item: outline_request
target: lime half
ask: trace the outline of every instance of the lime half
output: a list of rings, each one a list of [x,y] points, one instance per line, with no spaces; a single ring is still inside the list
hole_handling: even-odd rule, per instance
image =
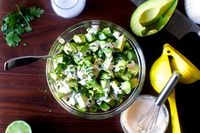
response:
[[[17,120],[15,121],[14,121],[7,126],[5,133],[32,133],[32,132],[31,128],[29,124],[22,120]]]

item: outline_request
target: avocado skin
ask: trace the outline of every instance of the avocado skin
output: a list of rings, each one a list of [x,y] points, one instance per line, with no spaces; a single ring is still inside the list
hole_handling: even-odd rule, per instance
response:
[[[146,1],[137,7],[135,11],[133,13],[131,17],[130,24],[131,29],[134,34],[141,37],[146,36],[152,35],[158,32],[159,31],[167,24],[176,8],[178,3],[178,0],[150,0]],[[153,16],[150,16],[151,15]]]

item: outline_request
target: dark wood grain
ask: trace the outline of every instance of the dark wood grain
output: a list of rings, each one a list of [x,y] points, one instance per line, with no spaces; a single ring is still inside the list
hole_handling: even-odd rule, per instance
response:
[[[7,46],[2,33],[0,35],[0,133],[4,132],[7,125],[12,121],[20,119],[27,121],[31,126],[34,133],[78,133],[82,132],[93,133],[121,133],[123,132],[120,125],[119,115],[105,120],[89,120],[77,117],[72,115],[66,111],[55,101],[48,88],[45,75],[45,61],[38,62],[25,66],[16,68],[6,72],[3,69],[4,62],[9,59],[14,57],[26,55],[44,55],[48,53],[54,41],[65,29],[74,24],[85,20],[98,19],[110,21],[123,27],[131,33],[129,25],[131,15],[136,7],[128,0],[88,0],[85,9],[78,17],[71,19],[65,19],[58,16],[53,11],[49,0],[20,0],[0,0],[0,20],[8,13],[16,10],[15,4],[20,4],[24,6],[32,6],[34,5],[43,8],[45,11],[44,15],[40,18],[32,22],[33,31],[22,35],[22,41],[21,45],[15,48],[11,48]],[[149,70],[152,64],[160,55],[162,51],[162,47],[164,43],[169,43],[180,50],[198,66],[200,66],[200,55],[197,48],[200,42],[197,36],[195,39],[193,35],[187,37],[181,41],[178,40],[165,30],[163,30],[155,35],[142,38],[134,36],[141,46],[145,56],[147,68],[146,80],[141,94],[147,94],[157,95],[157,93],[153,91],[149,81]],[[200,93],[200,83],[197,82],[191,85],[177,85],[176,92],[177,103],[182,131],[186,133],[195,132],[198,128],[197,123],[200,118],[199,114],[200,110],[198,109]],[[180,0],[178,7],[184,14],[183,0]],[[28,46],[23,46],[22,43],[28,43]],[[170,123],[167,132],[170,133]]]

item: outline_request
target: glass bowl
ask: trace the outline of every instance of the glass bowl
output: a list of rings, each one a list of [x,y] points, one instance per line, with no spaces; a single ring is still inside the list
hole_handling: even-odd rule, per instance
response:
[[[111,29],[119,32],[120,33],[125,35],[128,43],[132,46],[133,51],[135,51],[137,59],[136,63],[137,63],[139,67],[139,71],[137,75],[138,83],[136,87],[132,90],[130,94],[128,94],[124,100],[117,106],[106,111],[93,112],[85,111],[81,111],[76,108],[75,107],[68,104],[67,104],[66,100],[62,98],[58,98],[57,94],[57,90],[54,83],[51,80],[49,73],[52,71],[54,62],[52,58],[48,58],[46,64],[46,77],[48,85],[52,94],[58,103],[66,110],[74,115],[89,119],[104,119],[115,116],[115,115],[120,113],[126,109],[133,103],[140,93],[142,89],[144,83],[146,71],[145,61],[143,53],[139,45],[132,35],[123,28],[116,24],[110,22],[99,20],[87,20],[89,21],[84,21],[76,24],[70,27],[66,30],[57,38],[49,52],[49,55],[53,56],[60,52],[60,50],[66,42],[68,42],[72,40],[73,36],[78,34],[85,33],[88,28],[92,26],[96,26],[98,25],[100,29],[109,27]]]

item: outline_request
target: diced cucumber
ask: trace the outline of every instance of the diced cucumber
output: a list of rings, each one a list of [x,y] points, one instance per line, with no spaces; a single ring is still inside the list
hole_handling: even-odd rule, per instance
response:
[[[103,51],[106,56],[107,57],[111,57],[112,55],[112,49],[108,47],[107,47],[103,49]]]
[[[94,52],[96,52],[97,51],[99,47],[99,43],[96,41],[94,42],[89,44],[89,49],[93,51]]]
[[[137,57],[136,56],[135,52],[132,50],[128,50],[127,54],[127,58],[130,60],[136,60]]]
[[[122,82],[121,85],[122,90],[127,94],[130,94],[131,90],[131,83],[128,81],[124,81],[126,82]]]
[[[74,35],[73,39],[75,43],[80,44],[87,42],[86,41],[86,39],[84,35],[82,34],[78,34]]]
[[[99,40],[104,40],[108,37],[102,32],[99,32],[98,35]]]
[[[120,78],[126,81],[129,81],[132,77],[133,74],[127,71],[125,72],[124,73],[120,75]]]
[[[123,51],[124,46],[126,42],[126,40],[125,35],[120,35],[122,36],[119,36],[115,42],[115,46],[119,51]]]
[[[63,54],[59,54],[55,56],[54,55],[54,59],[53,57],[54,62],[59,63],[63,63],[64,62],[63,58],[64,60]]]
[[[106,111],[110,109],[112,107],[108,106],[110,105],[105,102],[102,102],[100,106],[101,110]]]
[[[112,36],[112,33],[110,28],[108,27],[106,28],[105,28],[101,31],[104,33],[108,36]]]
[[[87,33],[86,35],[85,33],[86,40],[89,42],[91,42],[95,40],[95,36],[93,34],[89,33]]]

